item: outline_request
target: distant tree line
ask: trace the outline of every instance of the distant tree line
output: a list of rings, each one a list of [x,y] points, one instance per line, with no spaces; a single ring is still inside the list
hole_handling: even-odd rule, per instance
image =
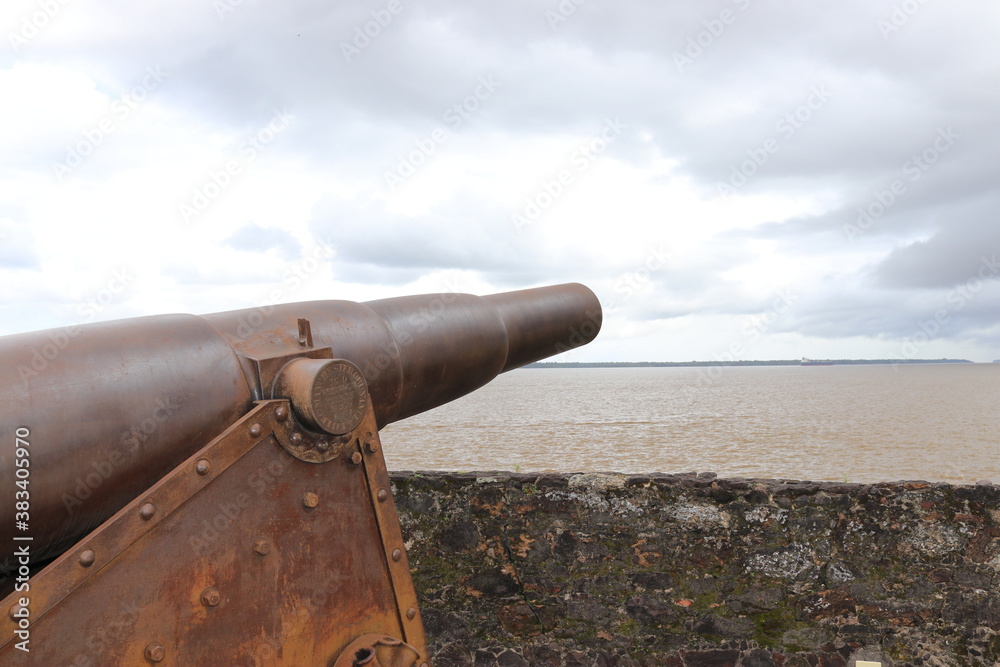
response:
[[[796,366],[801,365],[801,360],[742,360],[729,362],[711,361],[663,362],[537,362],[528,365],[524,368],[617,368],[640,367],[679,367],[728,366]],[[940,358],[942,359],[858,359],[810,360],[814,363],[820,361],[837,365],[912,364],[945,363],[974,363],[968,360]]]

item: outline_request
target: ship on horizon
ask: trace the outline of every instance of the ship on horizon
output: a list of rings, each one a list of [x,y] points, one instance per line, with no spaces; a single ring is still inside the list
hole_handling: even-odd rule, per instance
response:
[[[834,365],[834,361],[823,361],[813,360],[803,357],[800,362],[800,366],[830,366]]]

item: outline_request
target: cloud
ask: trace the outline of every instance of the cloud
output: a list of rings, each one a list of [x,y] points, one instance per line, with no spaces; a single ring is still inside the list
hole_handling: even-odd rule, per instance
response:
[[[286,259],[292,259],[298,256],[302,250],[302,245],[286,231],[278,228],[265,228],[253,223],[248,223],[237,230],[224,241],[225,245],[241,251],[263,253],[273,249]]]
[[[103,314],[238,308],[282,282],[287,269],[321,242],[334,252],[291,299],[329,294],[352,299],[434,287],[455,276],[482,292],[577,280],[591,285],[614,314],[605,324],[610,344],[579,351],[617,358],[654,354],[709,358],[770,308],[782,289],[799,296],[762,334],[761,350],[820,357],[825,349],[880,356],[945,308],[935,340],[962,355],[997,358],[995,275],[979,276],[983,259],[1000,253],[995,157],[1000,149],[1000,89],[988,85],[1000,63],[995,43],[1000,7],[926,3],[903,15],[893,2],[781,3],[774,0],[724,0],[714,3],[489,3],[405,0],[391,13],[386,3],[339,5],[310,0],[283,4],[225,0],[221,3],[155,2],[121,8],[106,2],[60,5],[58,17],[0,60],[0,94],[11,103],[0,127],[0,206],[10,238],[0,242],[0,277],[37,299],[22,327],[70,324],[80,285],[95,286],[125,262],[137,273],[132,297]],[[185,220],[177,213],[234,158],[241,168],[196,216]],[[241,158],[240,144],[261,131],[280,109],[295,117],[253,160]],[[144,82],[151,68],[165,74],[122,118],[114,109]],[[5,24],[19,30],[38,8],[26,0],[5,7]],[[66,175],[53,169],[85,149],[89,154]],[[984,283],[970,298],[953,293],[978,278]],[[609,122],[624,128],[601,143]]]
[[[879,285],[901,289],[918,288],[952,287],[975,279],[1000,280],[1000,270],[993,259],[1000,253],[1000,226],[997,214],[1000,196],[990,196],[937,211],[935,231],[929,238],[897,247],[875,268],[874,275]]]

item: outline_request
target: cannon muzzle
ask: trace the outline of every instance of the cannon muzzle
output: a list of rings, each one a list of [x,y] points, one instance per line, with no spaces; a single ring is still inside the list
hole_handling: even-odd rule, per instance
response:
[[[22,524],[14,502],[0,503],[0,543],[31,535],[34,559],[56,556],[103,522],[265,399],[290,399],[298,417],[312,432],[304,432],[305,461],[322,460],[330,436],[353,429],[352,411],[362,415],[369,399],[378,428],[453,400],[491,381],[495,375],[592,341],[601,327],[601,307],[593,292],[580,284],[568,284],[479,297],[466,294],[431,294],[366,302],[320,301],[277,305],[206,315],[160,315],[0,337],[0,429],[8,443],[0,457],[0,496],[14,500],[16,490],[28,489],[31,507]],[[16,438],[27,457],[12,457]]]

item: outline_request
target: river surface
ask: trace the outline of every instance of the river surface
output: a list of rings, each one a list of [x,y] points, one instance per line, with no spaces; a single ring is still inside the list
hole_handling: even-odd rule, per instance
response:
[[[711,471],[718,475],[860,482],[918,480],[970,483],[985,479],[1000,483],[1000,363],[986,364],[878,365],[664,368],[524,369],[505,373],[480,390],[444,406],[386,427],[381,433],[389,470],[488,470],[580,472],[612,471],[629,473]]]

